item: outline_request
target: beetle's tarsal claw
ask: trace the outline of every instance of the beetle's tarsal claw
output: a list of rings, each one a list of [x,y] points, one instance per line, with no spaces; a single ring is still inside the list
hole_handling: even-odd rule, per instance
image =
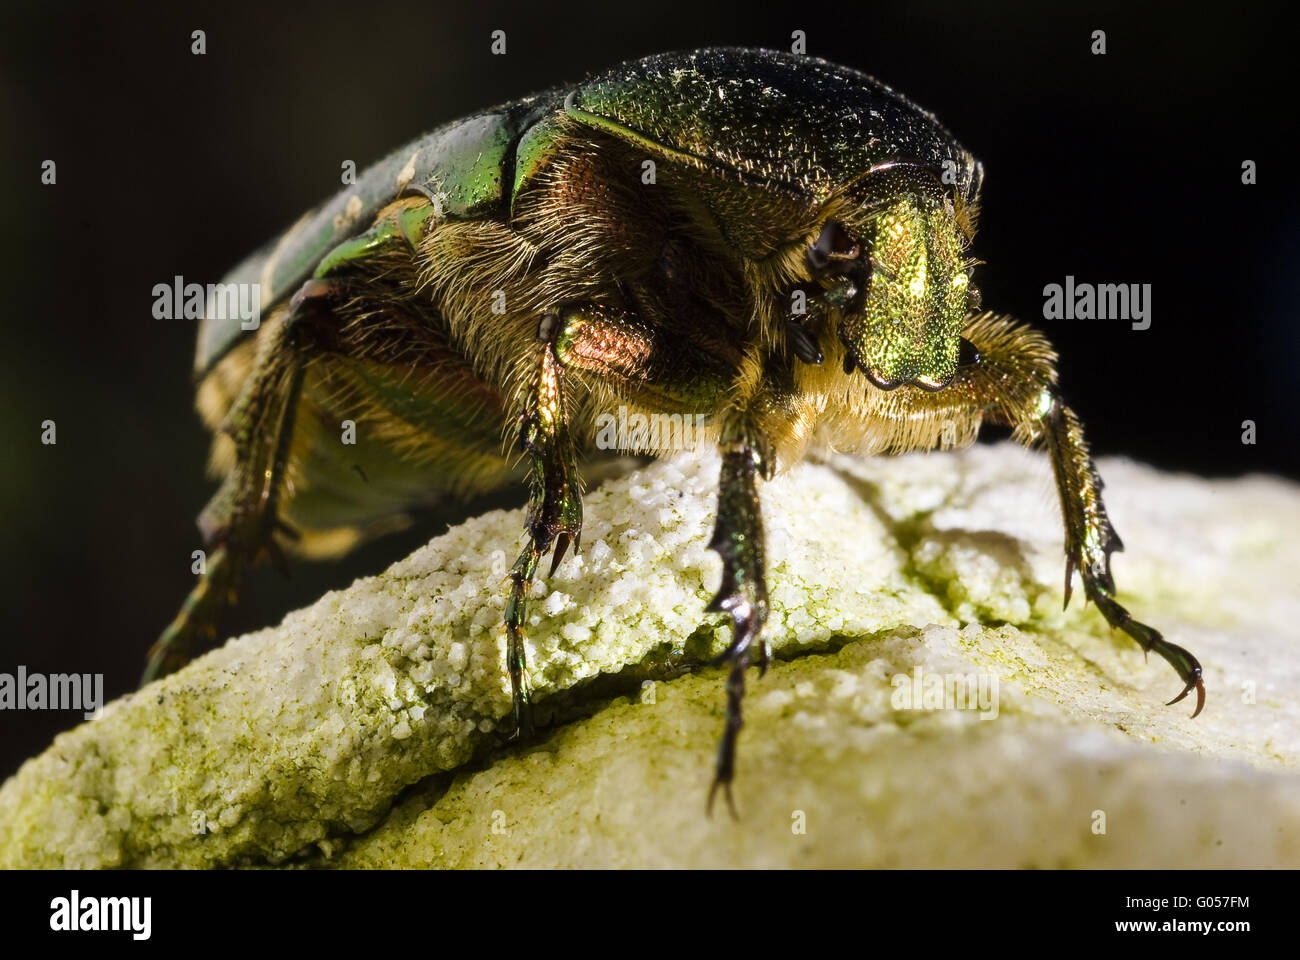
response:
[[[719,787],[723,790],[728,810],[733,821],[739,822],[739,818],[734,801],[730,778],[724,780],[716,775],[710,787],[706,805],[706,815],[711,818],[714,799]]]
[[[713,792],[719,785],[723,787],[732,816],[737,819],[731,788],[735,767],[735,759],[738,736],[743,724],[741,708],[744,692],[744,675],[749,665],[747,641],[746,646],[736,650],[731,656],[731,667],[726,685],[727,697],[727,709],[726,724],[718,749],[713,787],[709,795],[711,805]]]
[[[1186,685],[1181,693],[1168,703],[1171,705],[1181,701],[1195,688],[1197,692],[1197,706],[1191,717],[1194,718],[1202,712],[1206,699],[1206,693],[1203,677],[1203,669],[1197,659],[1188,650],[1165,640],[1158,632],[1152,631],[1154,639],[1149,648],[1163,657],[1177,672]]]
[[[1199,673],[1189,681],[1183,691],[1165,705],[1173,705],[1185,699],[1194,687],[1197,692],[1197,707],[1191,716],[1192,720],[1200,714],[1205,704],[1206,694],[1203,679]]]
[[[552,561],[549,570],[548,576],[553,576],[564,557],[572,540],[571,535],[567,532],[561,532],[556,539],[552,557]]]
[[[1146,655],[1154,651],[1172,666],[1186,685],[1184,689],[1169,705],[1181,701],[1195,688],[1198,692],[1198,705],[1192,717],[1199,715],[1204,705],[1206,696],[1203,680],[1203,670],[1196,658],[1184,648],[1166,640],[1160,632],[1132,618],[1126,609],[1108,595],[1100,592],[1085,580],[1089,595],[1112,628],[1121,629],[1139,644]]]
[[[506,738],[507,742],[516,743],[526,741],[533,738],[535,731],[532,715],[531,702],[526,681],[518,691],[512,691],[512,721],[513,729]]]

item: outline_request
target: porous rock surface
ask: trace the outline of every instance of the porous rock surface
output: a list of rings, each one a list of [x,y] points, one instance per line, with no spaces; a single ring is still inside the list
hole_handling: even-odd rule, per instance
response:
[[[519,547],[522,511],[494,511],[461,524],[388,569],[289,615],[281,625],[238,638],[63,735],[0,788],[0,867],[844,866],[1300,867],[1300,672],[1294,643],[1300,618],[1300,488],[1269,477],[1211,481],[1103,459],[1110,513],[1128,548],[1113,559],[1121,602],[1203,662],[1209,703],[1194,721],[1189,700],[1163,706],[1182,687],[1172,669],[1108,627],[1078,590],[1062,612],[1062,531],[1047,459],[1005,443],[941,455],[805,461],[763,487],[772,609],[767,629],[777,659],[764,677],[750,671],[732,821],[720,797],[710,818],[704,812],[724,703],[724,671],[706,665],[730,636],[722,618],[703,611],[720,578],[720,559],[708,549],[719,461],[711,455],[683,455],[611,481],[587,496],[582,552],[537,586],[528,651],[542,729],[531,743],[504,743],[510,704],[501,621],[507,571]]]

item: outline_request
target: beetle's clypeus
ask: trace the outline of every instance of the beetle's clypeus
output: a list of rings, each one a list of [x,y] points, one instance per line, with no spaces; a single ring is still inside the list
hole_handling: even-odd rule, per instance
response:
[[[312,557],[342,553],[361,539],[396,527],[412,507],[517,481],[516,456],[500,441],[503,427],[514,424],[531,491],[522,552],[513,569],[503,616],[517,733],[531,729],[523,638],[526,604],[537,567],[549,553],[553,571],[582,530],[579,461],[591,455],[595,419],[619,403],[639,412],[702,415],[722,457],[714,547],[724,560],[721,588],[707,609],[731,616],[727,713],[713,784],[730,791],[746,669],[770,656],[762,630],[768,607],[758,483],[799,458],[811,441],[877,454],[968,444],[985,419],[1010,425],[1021,442],[1046,444],[1064,513],[1068,601],[1073,570],[1107,621],[1168,661],[1203,706],[1202,670],[1194,657],[1136,620],[1115,600],[1109,555],[1122,546],[1109,522],[1079,421],[1056,393],[1055,353],[1040,333],[979,310],[968,257],[982,167],[931,115],[866,75],[814,59],[745,49],[712,49],[632,61],[577,87],[554,89],[443,127],[397,151],[233,271],[226,282],[260,282],[266,319],[253,335],[235,320],[204,319],[196,359],[199,410],[216,433],[211,464],[223,483],[199,519],[210,554],[206,573],[151,652],[146,680],[182,664],[253,561],[284,548]],[[366,424],[366,443],[342,446],[337,429],[344,419]]]

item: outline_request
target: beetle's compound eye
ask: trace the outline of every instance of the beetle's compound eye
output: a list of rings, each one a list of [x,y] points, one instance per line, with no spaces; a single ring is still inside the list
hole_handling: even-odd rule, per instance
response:
[[[981,355],[971,341],[963,337],[960,338],[957,362],[959,367],[971,367],[979,364],[981,360]]]
[[[822,229],[816,241],[806,252],[806,262],[812,272],[816,275],[834,271],[837,266],[843,266],[859,257],[860,251],[857,240],[851,236],[840,222],[833,220],[828,220]]]

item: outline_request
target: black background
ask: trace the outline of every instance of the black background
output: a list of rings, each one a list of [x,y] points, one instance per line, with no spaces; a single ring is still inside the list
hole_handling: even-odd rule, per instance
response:
[[[30,942],[63,947],[134,949],[141,945],[127,932],[51,932],[52,901],[76,889],[81,897],[151,897],[151,943],[192,950],[198,932],[205,948],[247,952],[252,942],[261,950],[374,952],[378,935],[387,950],[441,946],[448,938],[438,907],[455,903],[456,933],[497,929],[502,922],[502,904],[521,903],[519,917],[568,917],[587,904],[607,903],[613,883],[622,902],[651,904],[664,899],[662,873],[648,871],[566,871],[553,873],[542,883],[504,871],[430,871],[415,879],[402,872],[318,871],[134,871],[96,874],[68,870],[0,873],[1,915]],[[990,936],[989,908],[1014,903],[1014,915],[1001,921],[1023,941],[1041,942],[1056,956],[1062,943],[1074,948],[1110,947],[1123,941],[1149,950],[1207,943],[1230,957],[1254,941],[1256,950],[1289,934],[1294,901],[1292,872],[1205,870],[1181,874],[1141,869],[1118,871],[919,871],[857,872],[847,884],[841,871],[802,872],[798,881],[801,898],[818,904],[818,917],[855,919],[863,915],[918,942],[970,943]],[[713,938],[719,950],[747,956],[771,951],[772,928],[802,915],[796,908],[779,903],[762,916],[696,918],[693,935]],[[722,871],[696,871],[673,876],[673,899],[691,904],[708,902],[729,879]],[[582,931],[585,942],[627,942],[627,910],[583,910]],[[1117,930],[1117,923],[1247,923],[1248,929],[1185,932]],[[1136,898],[1173,900],[1238,897],[1234,906],[1150,909],[1129,904]],[[667,938],[681,929],[684,911],[677,907],[669,924],[655,910],[646,922],[648,930]],[[229,904],[219,922],[211,922],[209,904]],[[415,901],[429,918],[392,907]],[[935,904],[942,904],[944,927],[935,931]]]
[[[788,48],[792,29],[807,31],[809,53],[869,71],[933,111],[986,165],[977,280],[988,307],[1038,321],[1047,282],[1152,283],[1153,326],[1138,333],[1125,320],[1043,322],[1062,355],[1062,385],[1100,454],[1124,454],[1170,469],[1224,476],[1263,471],[1300,476],[1295,424],[1297,200],[1285,138],[1295,123],[1293,55],[1274,8],[1241,5],[1066,8],[1032,3],[929,4],[621,2],[508,7],[486,1],[404,4],[376,1],[325,5],[6,5],[0,36],[2,339],[0,346],[0,528],[4,539],[0,671],[104,672],[108,699],[134,687],[144,652],[191,587],[190,553],[198,544],[193,519],[213,489],[204,476],[207,441],[192,405],[193,322],[152,319],[152,286],[176,276],[208,283],[338,187],[342,160],[363,166],[421,132],[474,110],[650,53],[723,43]],[[337,565],[296,565],[289,583],[267,568],[229,627],[254,628],[402,555],[439,528],[433,518],[409,533],[371,546]],[[0,777],[80,718],[70,713],[0,714]],[[58,445],[40,445],[40,421],[57,421]],[[492,30],[507,31],[508,55],[489,55]],[[57,161],[58,185],[40,185],[41,161]],[[1242,160],[1258,162],[1259,185],[1241,185]],[[191,55],[191,30],[207,31],[207,55]],[[1090,54],[1092,30],[1107,31],[1108,54]],[[1242,420],[1258,422],[1258,444],[1241,444]]]

